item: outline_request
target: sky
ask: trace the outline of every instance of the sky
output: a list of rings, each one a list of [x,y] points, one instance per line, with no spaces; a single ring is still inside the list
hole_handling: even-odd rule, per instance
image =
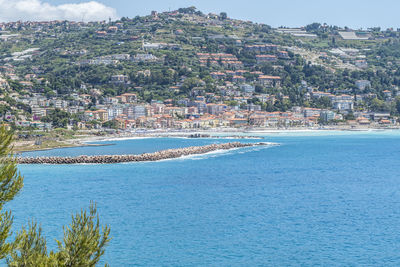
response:
[[[153,9],[160,12],[177,9],[183,7],[195,6],[204,13],[214,13],[227,12],[229,17],[263,23],[276,27],[283,26],[293,27],[306,25],[315,22],[326,23],[330,25],[347,26],[356,29],[379,26],[383,29],[390,28],[400,28],[400,21],[397,16],[400,9],[400,0],[271,0],[144,0],[41,0],[0,0],[0,21],[65,19],[79,21],[107,20],[109,18],[116,19],[123,16],[132,18],[138,15],[148,15]]]

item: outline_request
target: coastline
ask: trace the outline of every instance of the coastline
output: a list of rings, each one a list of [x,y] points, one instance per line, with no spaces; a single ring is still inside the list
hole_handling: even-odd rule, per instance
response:
[[[39,151],[65,148],[95,146],[107,146],[113,144],[95,143],[100,142],[130,140],[152,138],[196,138],[219,139],[265,139],[261,134],[295,134],[331,133],[329,134],[352,132],[374,132],[393,131],[400,130],[400,128],[380,128],[360,127],[354,128],[332,127],[293,127],[291,128],[224,128],[202,129],[176,130],[178,129],[153,129],[145,130],[127,131],[115,134],[106,134],[101,136],[95,135],[86,135],[76,138],[70,138],[52,143],[46,147],[32,145],[28,146],[24,145],[24,141],[19,141],[15,142],[14,153],[20,153],[34,151]],[[195,137],[192,135],[200,135]]]
[[[80,143],[78,144],[61,146],[57,146],[45,148],[41,148],[26,150],[14,150],[14,154],[18,154],[26,152],[39,151],[44,151],[57,149],[61,149],[79,147],[87,147],[91,146],[95,147],[108,146],[114,145],[112,144],[92,144]]]

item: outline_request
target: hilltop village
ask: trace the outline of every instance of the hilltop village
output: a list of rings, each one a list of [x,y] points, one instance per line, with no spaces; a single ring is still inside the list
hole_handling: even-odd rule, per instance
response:
[[[148,16],[89,23],[65,21],[24,22],[0,23],[0,117],[5,125],[18,130],[48,130],[62,128],[75,130],[108,129],[120,130],[145,129],[273,128],[314,127],[395,127],[399,125],[400,99],[400,30],[375,28],[356,30],[316,23],[299,28],[273,28],[267,25],[233,19],[223,12],[219,14],[204,14],[193,7],[167,12],[153,12]]]

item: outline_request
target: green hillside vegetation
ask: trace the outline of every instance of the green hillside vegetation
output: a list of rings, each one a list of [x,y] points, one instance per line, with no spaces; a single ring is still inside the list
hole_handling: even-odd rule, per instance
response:
[[[11,67],[17,77],[24,77],[28,74],[35,74],[35,78],[13,80],[2,68],[3,75],[7,80],[9,88],[3,88],[1,98],[6,104],[0,105],[0,113],[24,114],[29,118],[31,113],[30,107],[17,104],[10,96],[14,91],[23,96],[30,96],[39,93],[49,98],[55,97],[72,102],[71,94],[93,94],[93,88],[100,92],[92,101],[90,108],[103,103],[106,97],[117,96],[127,92],[136,93],[140,101],[147,102],[172,99],[177,106],[177,100],[185,98],[193,99],[192,89],[201,88],[207,93],[221,94],[217,86],[225,86],[229,76],[224,80],[212,78],[212,72],[245,70],[244,76],[247,83],[255,86],[256,93],[274,95],[274,103],[264,103],[254,95],[247,103],[260,104],[264,111],[287,111],[296,106],[320,108],[328,107],[330,103],[306,95],[310,90],[334,94],[363,95],[362,101],[356,101],[354,111],[385,111],[394,116],[399,114],[400,100],[396,98],[400,81],[400,32],[393,30],[382,31],[378,27],[357,33],[367,35],[367,40],[344,40],[339,33],[351,29],[316,23],[305,26],[302,30],[308,34],[316,34],[313,38],[284,33],[267,25],[232,19],[225,13],[217,14],[205,14],[192,7],[166,12],[143,17],[125,18],[110,22],[79,23],[65,21],[40,24],[34,23],[12,23],[3,25],[8,34],[19,34],[19,36],[0,42],[0,64]],[[201,64],[197,53],[219,53],[232,54],[242,63],[241,67],[225,65],[219,58],[216,64],[209,61],[205,64]],[[280,86],[267,86],[259,83],[254,72],[260,72],[264,75],[279,76],[281,80]],[[248,50],[248,45],[277,45],[277,51],[260,52]],[[13,53],[23,51],[30,48],[40,48],[29,58],[20,61]],[[276,61],[257,63],[257,54],[277,55]],[[111,83],[113,75],[126,75],[130,83]],[[70,117],[54,127],[64,127],[69,123],[79,121],[79,117]],[[367,80],[371,84],[361,91],[356,85],[357,80]],[[137,56],[139,57],[150,54],[155,59],[131,60]],[[128,54],[129,59],[113,58],[112,55]],[[278,56],[280,50],[288,52],[286,58]],[[22,80],[32,81],[32,86],[20,84]],[[50,122],[51,118],[47,116],[41,121]],[[227,103],[235,99],[225,99]]]

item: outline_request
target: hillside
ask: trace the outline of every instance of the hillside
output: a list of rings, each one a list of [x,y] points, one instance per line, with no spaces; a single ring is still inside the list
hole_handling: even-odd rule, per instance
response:
[[[117,21],[85,23],[66,21],[0,23],[0,117],[14,128],[67,128],[86,129],[103,127],[110,128],[204,128],[230,126],[258,126],[262,127],[293,126],[309,126],[354,121],[359,124],[396,125],[400,109],[399,91],[400,79],[400,31],[372,29],[366,31],[356,31],[316,23],[297,29],[274,29],[267,25],[232,19],[225,14],[205,14],[191,7],[163,13],[153,12],[150,16],[121,19]]]

